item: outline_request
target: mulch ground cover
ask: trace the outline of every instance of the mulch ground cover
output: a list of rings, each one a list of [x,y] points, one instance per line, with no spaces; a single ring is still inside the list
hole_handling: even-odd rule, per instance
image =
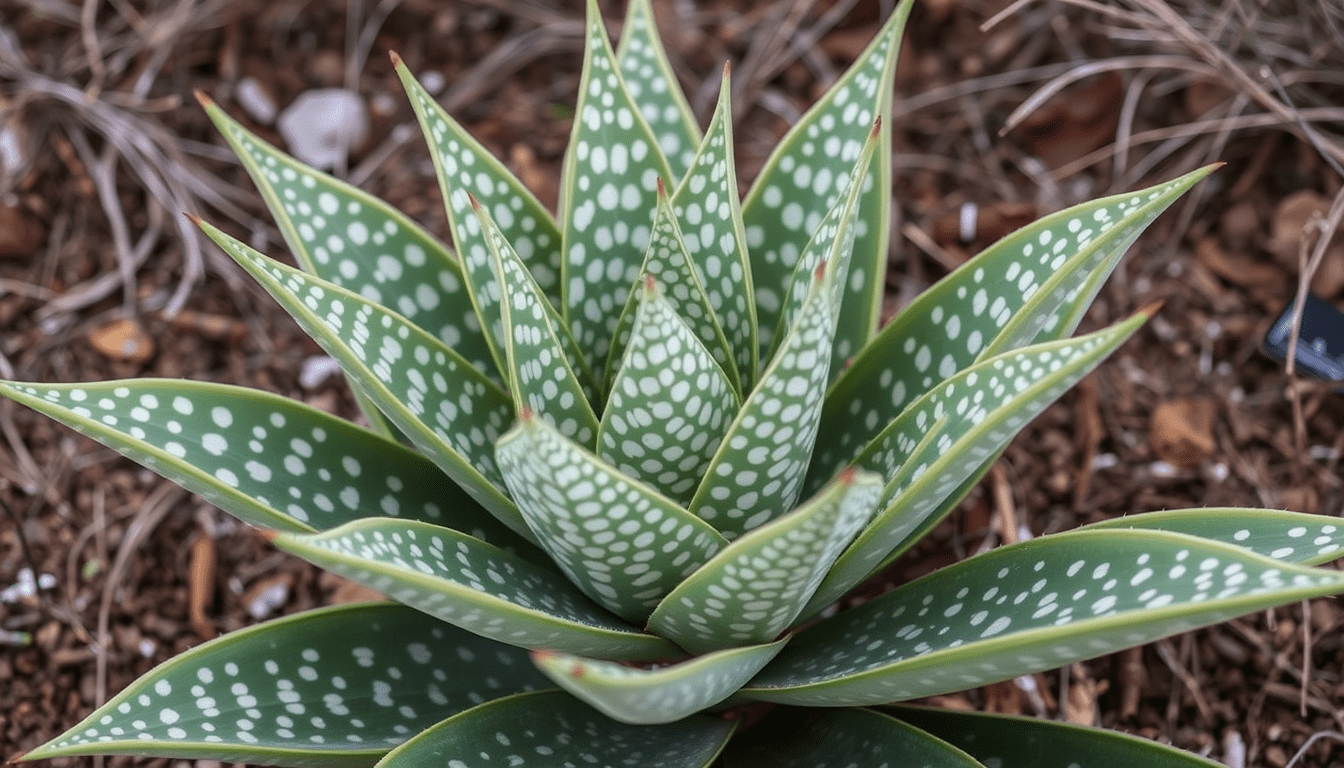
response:
[[[895,128],[895,222],[888,287],[891,311],[1013,227],[1075,202],[1165,179],[1212,161],[1227,164],[1140,239],[1085,321],[1085,331],[1162,301],[1161,313],[1099,370],[1032,424],[946,524],[871,587],[878,590],[997,544],[1148,509],[1228,505],[1286,508],[1339,517],[1343,508],[1344,396],[1263,356],[1260,340],[1293,296],[1343,180],[1344,14],[1328,0],[1260,3],[1090,3],[923,0],[916,7],[900,62]],[[61,0],[0,0],[0,375],[24,380],[77,381],[139,376],[183,377],[261,387],[354,419],[358,410],[338,376],[325,375],[320,350],[226,259],[182,235],[180,212],[198,213],[276,256],[282,242],[244,176],[190,97],[198,88],[277,143],[275,128],[242,108],[258,92],[282,108],[308,88],[351,86],[367,99],[372,127],[343,173],[448,238],[433,170],[385,52],[396,49],[414,72],[441,85],[440,100],[552,207],[577,84],[582,4],[488,0],[437,2],[146,0],[77,4]],[[0,759],[31,748],[61,732],[149,667],[204,640],[267,618],[361,596],[359,590],[269,548],[254,532],[151,473],[7,401],[0,414]],[[1344,614],[1333,599],[1263,613],[1047,674],[938,699],[939,703],[1103,725],[1171,743],[1235,766],[1285,766],[1314,738],[1295,766],[1330,766],[1344,754]],[[890,2],[710,0],[659,5],[670,55],[703,120],[712,108],[722,61],[733,61],[743,189],[789,124],[870,40]],[[1344,241],[1324,245],[1310,288],[1327,301],[1344,299]],[[120,758],[103,764],[159,766],[171,761]],[[614,30],[622,9],[603,3]]]

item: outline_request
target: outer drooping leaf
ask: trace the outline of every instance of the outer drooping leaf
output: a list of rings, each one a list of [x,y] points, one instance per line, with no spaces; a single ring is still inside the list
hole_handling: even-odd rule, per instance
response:
[[[658,724],[674,722],[719,703],[749,680],[783,648],[786,639],[766,645],[737,647],[696,657],[673,665],[649,669],[634,668],[616,662],[598,661],[566,654],[534,651],[533,658],[538,667],[559,685],[608,716],[620,722],[635,724]]]
[[[1344,590],[1344,574],[1276,562],[1240,548],[1180,534],[1129,530],[1090,530],[1053,535],[995,550],[943,569],[800,632],[780,655],[742,692],[749,697],[792,704],[839,706],[876,704],[955,691],[1079,661],[1286,602]]]
[[[731,736],[735,723],[698,714],[660,727],[616,723],[567,694],[559,691],[523,694],[496,700],[454,716],[415,737],[386,756],[377,768],[416,768],[438,764],[454,768],[552,768],[558,766],[637,766],[651,768],[707,768]]]
[[[149,467],[251,525],[300,532],[326,529],[372,515],[415,519],[451,527],[503,547],[536,553],[535,549],[482,509],[427,459],[401,445],[297,401],[262,391],[210,383],[175,380],[142,379],[81,384],[48,385],[0,383],[0,393],[51,417]]]
[[[544,421],[523,412],[519,424],[498,442],[497,452],[506,482],[527,522],[542,545],[575,585],[597,602],[631,622],[643,622],[656,605],[679,582],[726,545],[726,541],[709,525],[655,490],[627,476],[559,434]]]
[[[698,124],[668,60],[658,33],[650,0],[632,0],[628,5],[616,54],[617,61],[628,91],[651,130],[673,173],[672,183],[684,176],[692,163],[700,137]]]
[[[973,362],[1029,342],[1062,305],[1071,290],[1113,268],[1122,254],[1146,227],[1181,194],[1210,171],[1206,168],[1162,185],[1135,193],[1090,202],[1041,219],[1000,240],[920,296],[887,325],[835,382],[828,394],[817,444],[816,469],[832,472],[851,463],[855,453],[920,395]]]
[[[780,709],[744,735],[741,745],[737,739],[729,746],[724,761],[727,768],[851,768],[885,766],[918,766],[922,768],[983,768],[981,764],[961,750],[922,731],[884,714],[864,709],[829,710],[824,712],[803,712]],[[1004,763],[1004,766],[1025,766],[1029,763]]]
[[[828,278],[833,292],[833,302],[838,308],[846,297],[846,283],[855,247],[857,230],[866,225],[855,219],[861,198],[860,194],[868,180],[865,175],[880,138],[880,128],[875,125],[869,134],[856,161],[850,171],[838,174],[835,180],[837,194],[834,202],[819,223],[812,229],[813,235],[798,258],[783,297],[783,303],[779,316],[779,327],[773,337],[776,344],[780,343],[806,300],[816,268],[823,263],[831,274]],[[834,370],[842,367],[848,355],[840,356],[837,351],[832,354],[831,365]]]
[[[688,509],[711,524],[730,540],[790,510],[800,496],[804,472],[809,461],[829,365],[835,322],[832,288],[828,274],[817,274],[813,289],[794,326],[732,423]]]
[[[1034,768],[1185,768],[1223,768],[1221,764],[1163,744],[1116,732],[1032,718],[917,707],[900,706],[889,710],[896,716],[965,750],[985,765],[1020,766],[1030,765]]]
[[[532,535],[510,499],[502,491],[502,480],[495,465],[493,445],[513,416],[509,396],[448,347],[386,308],[266,257],[202,221],[202,230],[252,275],[341,366],[344,371],[427,456],[484,507],[512,529],[530,539]]]
[[[393,62],[429,143],[454,242],[463,261],[472,269],[468,252],[477,245],[483,245],[468,195],[473,195],[495,222],[528,268],[538,286],[556,308],[560,306],[560,234],[550,214],[528,189],[493,155],[452,118],[414,78],[399,57],[393,54]],[[478,260],[486,256],[477,252],[474,258]]]
[[[448,715],[498,697],[549,686],[549,680],[530,664],[526,651],[466,633],[407,607],[388,603],[341,606],[302,613],[239,631],[187,651],[147,673],[61,737],[27,754],[28,759],[97,754],[163,756],[291,766],[369,766],[393,747]]]
[[[678,227],[675,216],[660,179],[657,184],[658,194],[649,245],[644,260],[642,270],[646,278],[651,277],[657,282],[666,300],[698,339],[727,378],[733,391],[740,394],[742,385],[729,342],[725,337],[701,278],[700,271],[692,261]],[[607,363],[606,381],[611,382],[625,358],[625,348],[640,311],[642,291],[632,291],[622,312]]]
[[[543,568],[456,531],[427,524],[378,518],[353,522],[321,534],[275,534],[273,544],[323,568],[370,587],[391,598],[447,622],[491,639],[527,648],[545,648],[601,658],[637,659],[660,658],[679,655],[669,642],[634,630],[597,607],[553,570]]]
[[[751,280],[751,266],[747,252],[735,168],[732,128],[731,87],[726,64],[719,99],[707,132],[686,176],[673,194],[672,203],[686,249],[695,265],[719,324],[733,353],[734,366],[745,391],[755,380],[758,364],[757,325]]]
[[[838,82],[834,84],[781,141],[748,193],[742,207],[746,239],[750,252],[762,352],[772,346],[786,287],[802,248],[838,195],[833,179],[850,171],[876,119],[890,115],[896,61],[901,33],[913,2],[902,2],[871,44]],[[835,359],[842,361],[853,355],[870,339],[877,325],[882,295],[889,235],[890,173],[890,128],[884,119],[879,149],[872,158],[858,215],[857,234],[835,345]]]
[[[573,340],[517,255],[487,214],[478,205],[476,213],[489,245],[492,268],[502,294],[499,308],[503,332],[507,373],[516,411],[526,408],[547,418],[563,435],[591,448],[596,438],[598,421],[590,403],[597,395]]]
[[[649,619],[649,629],[696,654],[744,644],[767,642],[780,634],[795,620],[835,560],[875,512],[882,493],[882,481],[878,475],[847,471],[815,498],[791,512],[743,535],[685,580],[665,598]]]
[[[1116,518],[1085,526],[1083,530],[1102,529],[1138,529],[1161,530],[1192,535],[1242,547],[1272,559],[1309,565],[1318,565],[1344,556],[1344,523],[1337,517],[1263,509],[1227,508],[1198,508],[1147,513]]]
[[[598,436],[597,456],[628,476],[646,483],[679,504],[688,503],[740,404],[730,381],[649,274],[636,298],[640,300],[631,338],[625,350],[625,361],[612,383]]]
[[[965,490],[965,479],[979,470],[987,460],[1003,449],[1019,430],[1115,350],[1147,319],[1143,314],[1088,336],[1015,350],[969,368],[922,396],[861,452],[854,465],[879,473],[888,480],[880,512],[833,568],[807,608],[808,614],[835,600],[894,557],[929,520],[930,514],[950,509],[946,502],[956,490]]]
[[[300,163],[246,130],[211,101],[202,100],[207,113],[235,151],[258,188],[293,253],[305,271],[390,308],[452,348],[475,368],[493,372],[489,350],[464,287],[461,266],[442,244],[403,213],[360,190]]]
[[[567,149],[561,184],[562,286],[565,298],[564,316],[595,374],[602,372],[622,306],[636,280],[650,232],[651,213],[656,207],[656,179],[673,177],[655,137],[625,87],[595,0],[588,0],[584,63],[570,144]]]

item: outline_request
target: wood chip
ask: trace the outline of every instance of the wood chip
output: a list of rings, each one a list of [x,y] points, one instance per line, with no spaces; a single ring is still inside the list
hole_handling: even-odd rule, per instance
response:
[[[153,339],[136,320],[123,318],[89,331],[88,340],[97,352],[110,359],[137,363],[145,363],[154,355],[155,347]]]
[[[1150,443],[1157,458],[1177,467],[1188,468],[1196,466],[1213,455],[1216,445],[1213,428],[1218,407],[1213,400],[1205,398],[1191,398],[1167,401],[1159,404],[1153,411],[1150,428]]]

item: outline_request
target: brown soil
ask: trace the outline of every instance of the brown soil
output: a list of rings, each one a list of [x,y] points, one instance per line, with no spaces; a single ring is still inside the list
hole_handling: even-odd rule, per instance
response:
[[[1303,227],[1340,192],[1340,99],[1341,19],[1328,0],[1303,0],[1286,11],[1180,2],[1189,35],[1152,0],[1107,13],[1040,0],[981,30],[1005,2],[925,0],[917,7],[903,53],[895,127],[897,220],[889,283],[893,309],[980,247],[1038,214],[1222,160],[1229,164],[1152,228],[1102,294],[1085,327],[1096,327],[1160,300],[1162,313],[1095,375],[1035,422],[951,520],[898,568],[912,576],[1007,539],[1064,530],[1099,518],[1159,508],[1233,504],[1341,514],[1344,495],[1337,468],[1344,445],[1341,396],[1262,357],[1257,344],[1297,287]],[[207,247],[195,257],[176,227],[184,208],[281,253],[277,232],[189,94],[200,88],[237,115],[237,83],[253,76],[282,107],[304,88],[342,84],[347,66],[374,107],[374,139],[353,158],[349,175],[446,236],[433,174],[422,145],[392,129],[414,122],[384,52],[395,48],[415,71],[442,74],[446,106],[552,204],[578,76],[577,2],[524,4],[501,0],[367,4],[353,26],[367,35],[368,46],[347,45],[347,12],[359,3],[141,0],[103,5],[81,33],[80,6],[61,0],[0,0],[0,68],[0,126],[20,133],[28,160],[15,169],[0,159],[0,375],[26,380],[71,381],[140,376],[184,377],[264,387],[352,418],[356,408],[336,377],[304,387],[297,374],[319,351],[268,298]],[[209,637],[249,624],[262,595],[279,595],[272,616],[341,599],[344,586],[269,548],[245,527],[137,466],[23,409],[0,404],[0,590],[29,570],[53,581],[34,596],[0,604],[0,630],[31,633],[31,645],[0,645],[0,757],[36,747],[156,663]],[[946,703],[1100,724],[1166,741],[1234,765],[1283,766],[1313,734],[1344,731],[1344,617],[1335,601],[1318,599],[1037,677],[1035,690],[1010,682],[942,700]],[[723,60],[732,60],[739,94],[738,155],[748,182],[791,118],[869,40],[889,2],[667,3],[670,54],[705,118]],[[1037,87],[1089,60],[1120,63],[1067,87],[1001,136],[998,130]],[[1344,246],[1331,246],[1313,288],[1338,301],[1344,288]],[[1327,767],[1344,759],[1344,744],[1321,738],[1295,765]],[[958,216],[964,204],[979,206],[975,243],[962,243]],[[187,189],[165,205],[146,179],[175,180]],[[818,28],[816,46],[779,45]],[[168,761],[109,758],[107,765],[165,765]],[[1172,128],[1199,121],[1199,130],[1183,136]],[[128,142],[148,138],[160,157]]]

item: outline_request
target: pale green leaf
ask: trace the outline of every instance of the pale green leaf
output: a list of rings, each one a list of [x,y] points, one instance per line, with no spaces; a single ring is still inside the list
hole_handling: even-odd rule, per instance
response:
[[[517,552],[540,553],[479,506],[427,459],[399,444],[299,402],[263,391],[218,384],[180,380],[141,379],[80,384],[48,385],[0,382],[0,394],[37,410],[118,451],[170,479],[252,526],[293,531],[324,530],[368,516],[402,517],[447,526]]]
[[[643,768],[708,768],[736,728],[734,722],[698,715],[662,726],[630,725],[615,722],[562,691],[521,694],[489,702],[448,719],[418,735],[386,756],[377,768],[422,768],[427,765],[453,768],[557,768],[561,766],[627,766]]]
[[[538,566],[464,534],[428,524],[372,517],[318,534],[274,534],[273,544],[306,560],[446,622],[491,639],[521,647],[551,649],[600,658],[635,659],[662,658],[679,655],[671,643],[627,626],[586,598],[554,570]]]
[[[741,205],[746,239],[750,252],[762,351],[774,345],[784,294],[801,251],[838,195],[833,179],[850,172],[876,119],[884,118],[879,148],[872,158],[858,215],[858,228],[839,324],[846,330],[836,338],[837,359],[844,360],[858,352],[875,331],[880,309],[888,248],[891,177],[889,120],[900,39],[912,2],[901,3],[874,40],[849,69],[807,112],[775,149]]]
[[[1223,768],[1223,764],[1159,743],[1126,734],[1043,719],[920,707],[901,706],[888,709],[894,716],[965,750],[986,765],[1027,766],[1039,768]]]
[[[1344,591],[1344,573],[1277,562],[1238,547],[1175,533],[1132,530],[1088,530],[1052,535],[995,550],[952,565],[804,630],[743,692],[748,697],[789,704],[839,706],[877,704],[951,692],[1062,666],[1284,603]]]
[[[990,247],[917,298],[889,323],[835,382],[828,393],[817,445],[816,467],[833,472],[851,463],[856,452],[922,394],[976,361],[1032,341],[1074,289],[1114,267],[1122,253],[1163,210],[1210,170],[1204,169],[1156,187],[1087,203],[1049,216],[1019,230]]]
[[[599,423],[591,405],[597,394],[573,340],[517,255],[486,212],[477,205],[476,212],[488,243],[493,271],[502,295],[499,308],[505,346],[506,369],[516,412],[528,409],[546,418],[566,436],[588,447],[594,446]]]
[[[598,440],[598,456],[626,475],[646,483],[679,504],[688,503],[740,404],[731,382],[673,306],[665,292],[649,274],[636,297],[639,301],[632,336],[625,350],[625,361],[614,379],[602,417]]]
[[[513,418],[509,396],[449,347],[380,305],[262,255],[205,222],[199,222],[204,232],[250,273],[341,366],[348,376],[436,465],[496,517],[525,538],[532,535],[509,498],[502,491],[503,482],[494,461],[493,444]]]
[[[658,33],[655,17],[650,0],[629,0],[619,43],[615,54],[628,91],[651,130],[672,171],[669,182],[674,184],[685,175],[700,142],[699,127],[670,64]]]
[[[832,287],[829,272],[816,275],[811,293],[788,336],[736,416],[690,504],[689,510],[711,524],[730,540],[781,515],[793,507],[802,493],[804,475],[810,458],[828,372],[835,322]]]
[[[652,214],[656,207],[656,180],[673,178],[655,137],[625,87],[595,0],[588,0],[585,39],[585,57],[570,144],[567,149],[561,183],[562,285],[565,299],[564,316],[595,374],[601,374],[621,310],[637,277],[649,239]]]
[[[1160,511],[1120,517],[1085,526],[1082,530],[1105,529],[1143,529],[1171,531],[1223,542],[1245,548],[1272,559],[1309,565],[1317,565],[1344,557],[1344,522],[1337,517],[1278,510],[1219,507]]]
[[[770,644],[736,647],[696,657],[676,664],[649,669],[633,667],[614,662],[592,660],[572,655],[538,651],[532,654],[537,667],[560,686],[606,715],[620,722],[635,724],[662,724],[677,721],[721,702],[749,680],[782,649],[787,638]]]
[[[738,645],[767,642],[779,636],[795,620],[840,553],[876,512],[884,488],[880,476],[864,472],[846,471],[818,495],[791,512],[743,535],[688,577],[664,599],[649,619],[649,629],[696,654]]]
[[[537,539],[575,585],[597,602],[631,622],[643,622],[665,594],[727,544],[714,528],[646,485],[634,480],[556,432],[544,421],[524,412],[518,425],[499,441],[497,453],[508,487]]]
[[[342,767],[368,766],[411,735],[454,713],[502,696],[550,686],[548,679],[532,666],[525,651],[466,633],[407,607],[387,602],[341,606],[302,613],[239,631],[191,649],[151,670],[59,738],[25,755],[28,760],[105,753],[289,766]]]
[[[751,266],[746,246],[734,160],[730,79],[726,64],[719,98],[707,132],[685,177],[673,193],[672,204],[686,250],[695,265],[707,297],[733,355],[733,365],[744,391],[755,381],[758,366],[757,325],[751,279]]]

